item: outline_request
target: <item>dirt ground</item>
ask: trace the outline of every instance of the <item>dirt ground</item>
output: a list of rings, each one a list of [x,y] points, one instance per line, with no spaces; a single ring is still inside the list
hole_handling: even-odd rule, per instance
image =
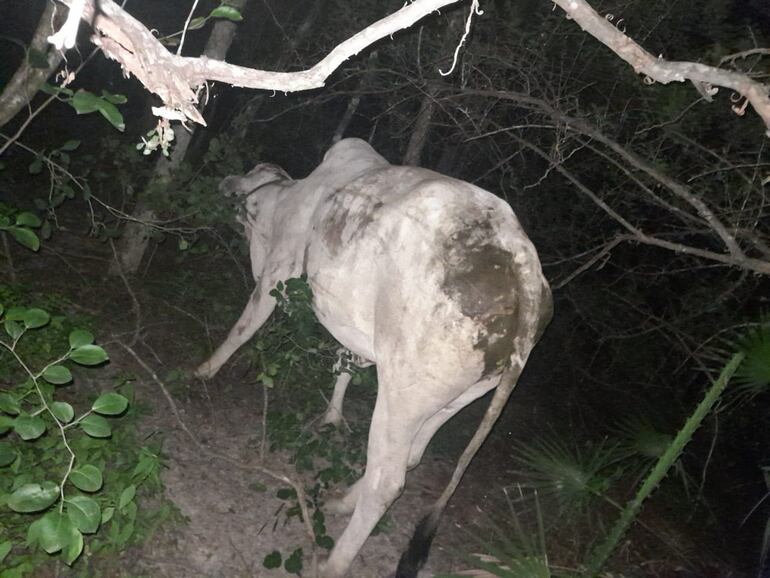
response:
[[[225,334],[247,296],[248,286],[236,277],[228,294],[208,292],[205,286],[233,263],[212,264],[203,257],[177,266],[175,252],[163,247],[141,276],[131,281],[131,295],[121,280],[104,277],[109,257],[109,246],[81,239],[60,242],[33,259],[14,249],[19,280],[41,291],[62,293],[98,320],[97,336],[112,358],[104,379],[127,370],[137,376],[137,398],[151,410],[140,425],[144,432],[162,436],[167,468],[163,477],[166,493],[188,522],[166,529],[143,546],[122,556],[120,576],[149,576],[154,578],[289,577],[282,569],[266,570],[262,559],[276,548],[286,555],[300,546],[306,555],[302,576],[312,576],[310,565],[312,547],[307,532],[297,518],[286,519],[287,504],[275,494],[287,484],[258,472],[259,467],[280,472],[308,486],[313,482],[311,474],[297,474],[285,452],[269,453],[260,461],[262,401],[261,390],[243,375],[249,370],[238,356],[212,381],[178,378],[172,386],[163,379],[172,370],[190,371]],[[507,507],[502,488],[515,484],[518,475],[510,456],[513,441],[547,429],[554,419],[537,393],[537,381],[547,379],[549,362],[536,356],[493,439],[483,447],[447,510],[422,576],[455,572],[470,567],[463,554],[477,549],[472,539],[487,522],[490,515],[504,513]],[[450,422],[440,434],[421,465],[409,474],[405,491],[390,511],[387,530],[368,539],[350,572],[354,578],[383,578],[392,574],[400,554],[422,512],[442,491],[454,466],[454,458],[480,418],[484,406],[474,406]],[[706,573],[706,565],[692,566],[698,546],[669,517],[653,509],[646,519],[640,547],[628,540],[618,556],[629,571],[605,575],[619,577],[739,577],[721,565]],[[210,324],[197,299],[229,303],[230,313]],[[326,521],[329,536],[339,537],[347,519],[328,515]],[[133,346],[139,360],[119,345],[138,334],[142,337]],[[683,561],[665,547],[667,541],[686,554]],[[40,283],[41,273],[56,271],[45,286]],[[203,288],[192,298],[196,277]],[[165,396],[172,394],[173,407]]]

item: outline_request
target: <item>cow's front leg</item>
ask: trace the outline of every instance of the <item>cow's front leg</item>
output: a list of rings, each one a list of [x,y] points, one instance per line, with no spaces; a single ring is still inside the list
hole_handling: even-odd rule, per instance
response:
[[[269,317],[276,305],[275,299],[269,295],[269,290],[265,291],[258,286],[252,293],[247,304],[238,320],[229,333],[227,338],[219,347],[210,358],[199,366],[195,373],[197,377],[208,378],[213,377],[242,344],[250,339]]]
[[[337,426],[341,423],[343,415],[341,411],[346,390],[353,376],[346,370],[341,370],[336,380],[332,397],[324,416],[322,420],[322,424],[330,424]]]

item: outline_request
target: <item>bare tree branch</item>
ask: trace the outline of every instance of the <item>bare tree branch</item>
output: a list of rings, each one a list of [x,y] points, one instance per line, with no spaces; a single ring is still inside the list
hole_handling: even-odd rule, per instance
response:
[[[311,69],[294,72],[274,72],[251,69],[201,57],[182,57],[170,53],[146,27],[111,0],[86,0],[82,16],[95,30],[92,40],[107,56],[119,62],[126,73],[131,73],[149,90],[159,96],[169,108],[180,113],[181,117],[205,125],[205,121],[195,106],[197,102],[196,88],[208,81],[218,81],[241,87],[292,92],[324,87],[326,79],[345,61],[379,40],[413,24],[435,11],[462,0],[417,0],[374,23],[341,43]],[[71,8],[77,0],[58,0]]]
[[[709,100],[716,92],[716,86],[728,88],[738,93],[747,100],[742,106],[734,105],[733,109],[736,114],[743,115],[746,104],[750,103],[767,127],[766,135],[770,136],[770,89],[765,85],[751,79],[748,75],[694,62],[682,61],[669,61],[652,55],[591,7],[586,0],[551,0],[557,5],[586,32],[604,44],[622,59],[629,63],[637,73],[646,75],[649,79],[665,84],[675,81],[680,82],[687,80],[693,83],[700,93]]]
[[[96,30],[91,40],[109,57],[121,63],[126,73],[134,74],[146,88],[161,97],[167,107],[181,118],[206,124],[195,106],[197,99],[195,89],[207,81],[218,81],[241,87],[292,92],[322,87],[329,76],[345,61],[379,40],[411,25],[433,12],[463,0],[416,0],[376,22],[341,43],[313,67],[297,72],[274,72],[247,68],[199,57],[184,57],[171,54],[146,27],[111,0],[85,0],[81,16]],[[604,44],[648,79],[666,84],[673,81],[691,81],[705,98],[710,100],[718,87],[730,88],[746,99],[743,104],[732,106],[735,113],[742,115],[747,105],[751,105],[764,122],[770,136],[770,98],[767,86],[754,80],[748,75],[694,62],[667,60],[653,56],[591,7],[586,0],[551,0],[557,5],[586,32]],[[57,0],[69,7],[80,8],[81,0]]]
[[[659,247],[678,253],[695,256],[764,275],[770,275],[770,262],[746,256],[742,251],[738,254],[728,253],[720,253],[669,241],[648,235],[627,220],[579,180],[559,162],[555,160],[545,151],[512,132],[510,136],[523,146],[533,151],[539,156],[550,163],[553,168],[563,176],[629,233],[623,234],[618,234],[616,238],[622,241],[631,241]]]
[[[729,252],[723,259],[715,259],[713,252],[697,250],[684,250],[683,246],[665,241],[650,242],[651,237],[644,234],[617,213],[589,190],[582,191],[587,195],[610,216],[640,241],[722,262],[726,262],[764,274],[770,274],[770,263],[748,257],[738,243],[727,225],[721,221],[707,203],[686,186],[662,171],[658,170],[653,164],[612,139],[590,123],[587,119],[568,116],[541,99],[530,95],[508,91],[467,89],[458,95],[476,95],[508,100],[535,106],[558,122],[603,144],[631,166],[641,171],[665,187],[681,200],[694,209],[697,214],[721,240]],[[581,190],[582,185],[565,174]],[[531,143],[521,143],[531,149]],[[518,140],[519,136],[511,135]],[[554,162],[546,155],[550,162]]]

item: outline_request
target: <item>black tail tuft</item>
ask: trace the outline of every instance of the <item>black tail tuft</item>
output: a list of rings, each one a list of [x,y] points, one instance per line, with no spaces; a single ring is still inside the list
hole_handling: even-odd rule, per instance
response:
[[[402,554],[396,571],[395,578],[416,578],[419,571],[425,564],[428,558],[429,551],[437,530],[443,508],[439,510],[434,509],[419,522],[405,552]]]

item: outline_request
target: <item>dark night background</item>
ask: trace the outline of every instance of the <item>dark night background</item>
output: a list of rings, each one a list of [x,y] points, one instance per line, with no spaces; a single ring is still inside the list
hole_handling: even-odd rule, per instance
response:
[[[255,455],[264,402],[257,378],[270,351],[280,357],[286,318],[272,320],[257,350],[241,353],[209,389],[185,376],[227,332],[250,292],[247,250],[231,210],[217,195],[216,184],[224,175],[244,173],[259,161],[275,162],[299,179],[316,167],[348,113],[344,135],[366,139],[391,162],[401,164],[418,131],[423,130],[418,164],[486,188],[510,202],[537,249],[554,292],[555,315],[508,406],[456,496],[438,537],[433,572],[446,572],[475,567],[462,555],[482,550],[457,528],[493,537],[492,524],[509,524],[510,495],[532,536],[541,517],[553,571],[575,570],[618,514],[612,505],[628,502],[647,468],[692,412],[735,348],[752,340],[768,364],[768,275],[620,237],[627,232],[574,183],[579,183],[645,234],[684,246],[724,254],[723,242],[689,206],[665,186],[663,176],[687,187],[726,223],[750,258],[770,262],[767,187],[769,168],[763,124],[750,106],[742,117],[731,112],[731,92],[724,89],[708,104],[690,84],[646,85],[626,64],[543,0],[488,0],[452,74],[444,77],[468,13],[465,2],[436,14],[351,58],[318,91],[274,94],[213,84],[203,114],[209,126],[196,128],[183,165],[161,186],[154,177],[158,153],[144,157],[135,146],[156,124],[149,108],[161,102],[99,53],[79,73],[71,88],[124,95],[125,132],[116,131],[100,114],[79,115],[65,101],[47,105],[0,158],[0,210],[35,212],[51,231],[36,254],[11,240],[0,247],[0,298],[30,306],[42,301],[58,303],[60,313],[85,318],[110,354],[109,376],[132,373],[140,414],[132,425],[146,436],[164,434],[170,471],[194,453],[176,432],[164,398],[140,366],[114,343],[141,325],[140,348],[212,448],[240,438]],[[729,387],[716,411],[709,415],[610,561],[606,576],[770,576],[770,565],[759,563],[770,517],[768,391],[764,385]],[[652,54],[747,72],[767,83],[768,54],[725,60],[728,55],[769,45],[770,11],[765,0],[628,1],[591,3]],[[311,67],[341,41],[403,5],[403,1],[248,0],[227,62],[259,69],[293,71]],[[408,508],[393,513],[382,564],[395,559],[419,513],[443,488],[448,472],[486,408],[487,398],[468,407],[440,431],[429,450],[430,474],[412,473]],[[172,568],[157,560],[181,560],[193,539],[179,520],[161,541],[131,544],[131,554],[81,570],[93,576],[176,576],[237,575],[230,565]],[[43,0],[0,0],[0,88],[16,71],[45,4]],[[307,367],[283,360],[285,391],[271,390],[273,412],[311,417],[321,388],[330,384],[326,366],[306,356]],[[168,230],[155,232],[139,269],[127,282],[108,272],[113,244],[120,252],[124,227],[120,214],[135,214],[137,206],[149,207]],[[191,0],[129,0],[125,9],[161,36],[182,29]],[[362,376],[366,386],[351,392],[351,447],[360,445],[373,398],[371,374]],[[65,190],[67,177],[29,169],[37,154],[57,159],[100,200],[87,202],[77,186]],[[227,544],[225,533],[274,526],[272,518],[212,528],[201,544]],[[184,504],[200,500],[171,472],[168,495],[199,528]],[[82,25],[77,48],[66,53],[66,66],[73,71],[92,51],[87,26]],[[275,417],[274,464],[298,460],[295,446],[277,443],[283,417]],[[244,575],[280,576],[261,567],[266,553],[251,545]],[[201,55],[212,23],[187,35],[184,54]],[[526,456],[546,447],[556,448],[551,466],[538,470]],[[592,488],[581,496],[559,493],[573,473]],[[611,449],[624,457],[593,471],[589,458]],[[0,130],[4,142],[28,120],[26,108]],[[29,576],[77,575],[59,565],[60,575],[41,566]],[[63,159],[56,150],[74,139],[81,143]],[[219,3],[202,0],[195,14],[206,15]],[[0,521],[0,543],[15,530]],[[273,487],[265,495],[252,493],[245,501],[272,499]],[[585,120],[596,132],[574,128],[573,119]],[[31,101],[32,111],[48,97],[40,92]]]

